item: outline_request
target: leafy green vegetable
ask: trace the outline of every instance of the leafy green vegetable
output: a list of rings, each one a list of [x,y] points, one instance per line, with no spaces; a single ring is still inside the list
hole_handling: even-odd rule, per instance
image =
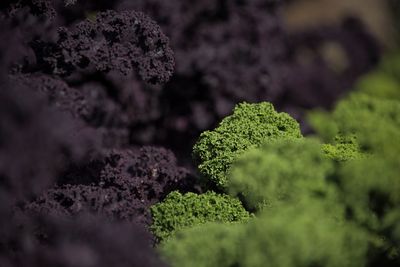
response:
[[[360,148],[355,135],[351,135],[347,136],[337,135],[335,139],[333,144],[323,144],[322,147],[323,152],[330,158],[336,161],[341,162],[364,157],[366,155],[360,151]]]
[[[227,186],[227,173],[234,160],[245,151],[251,148],[258,147],[265,142],[276,139],[289,138],[298,138],[302,137],[298,122],[285,113],[277,113],[271,103],[265,103],[253,104],[244,103],[236,105],[233,114],[223,119],[217,128],[212,131],[206,131],[201,134],[199,139],[193,149],[194,158],[199,164],[198,168],[205,177],[211,180],[218,186],[223,189]]]
[[[239,200],[230,196],[218,194],[213,192],[209,192],[202,194],[187,193],[182,195],[181,193],[174,191],[169,194],[163,202],[156,204],[151,207],[151,211],[153,219],[153,223],[150,228],[159,240],[163,240],[172,235],[175,231],[186,227],[190,227],[208,222],[242,222],[248,220],[251,216],[243,207]]]

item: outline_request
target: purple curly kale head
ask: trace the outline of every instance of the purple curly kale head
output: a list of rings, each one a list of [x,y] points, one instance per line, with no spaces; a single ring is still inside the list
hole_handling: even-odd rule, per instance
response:
[[[58,215],[63,214],[71,215],[86,212],[100,213],[113,220],[133,221],[148,224],[150,219],[148,207],[160,201],[170,192],[184,187],[190,177],[187,170],[177,165],[176,159],[172,152],[162,148],[144,147],[139,149],[121,150],[110,151],[102,160],[95,160],[85,166],[75,166],[59,180],[59,186],[48,191],[37,199],[33,203],[27,204],[26,209],[30,212],[46,214],[50,213]]]
[[[161,31],[160,27],[152,20],[141,12],[127,11],[118,12],[110,10],[97,13],[94,21],[87,19],[70,28],[60,27],[58,41],[54,43],[45,43],[39,40],[35,40],[32,44],[39,62],[43,65],[46,71],[56,75],[67,76],[80,69],[86,69],[104,72],[115,71],[125,75],[132,74],[135,70],[143,80],[152,83],[160,83],[165,82],[171,77],[174,67],[173,53],[169,45],[168,39]]]

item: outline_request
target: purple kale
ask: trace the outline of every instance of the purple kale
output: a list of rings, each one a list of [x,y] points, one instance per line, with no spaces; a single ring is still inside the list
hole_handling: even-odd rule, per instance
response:
[[[88,211],[101,214],[112,220],[134,221],[147,224],[151,222],[148,207],[160,201],[170,192],[177,189],[185,188],[191,178],[187,170],[177,165],[176,159],[172,152],[162,148],[144,147],[139,149],[121,150],[114,150],[110,152],[101,160],[95,160],[85,166],[76,166],[58,180],[59,186],[49,190],[33,202],[26,205],[26,211],[45,214],[66,214],[73,215]]]
[[[16,1],[11,1],[9,2],[14,2],[8,5],[9,13],[10,15],[14,15],[23,9],[28,9],[30,14],[31,14],[35,16],[47,19],[54,19],[56,16],[56,12],[53,5],[52,0],[18,0]]]
[[[10,15],[14,15],[24,9],[28,9],[30,14],[42,18],[40,19],[45,19],[54,20],[57,15],[56,8],[56,4],[60,4],[65,7],[75,4],[78,0],[19,0],[13,1],[11,0],[6,0],[0,7],[1,8],[7,8]]]
[[[41,192],[47,186],[51,185],[53,178],[67,165],[71,162],[76,162],[80,160],[92,150],[96,148],[96,134],[82,124],[74,120],[67,114],[62,113],[49,106],[45,100],[31,89],[32,84],[22,84],[16,79],[10,79],[7,74],[8,61],[7,57],[12,58],[13,46],[1,51],[0,59],[3,69],[0,75],[0,80],[2,87],[0,94],[0,188],[12,193],[18,199],[22,197],[28,197]],[[17,52],[15,57],[19,57]]]
[[[69,28],[60,27],[58,41],[54,43],[44,43],[38,39],[33,44],[38,60],[49,73],[67,76],[77,69],[91,69],[102,72],[116,71],[125,75],[133,75],[133,71],[137,71],[139,76],[144,80],[151,83],[166,82],[172,74],[174,67],[173,53],[169,46],[168,38],[162,32],[158,25],[143,13],[131,11],[117,12],[111,10],[97,13],[95,21],[87,19]]]
[[[51,44],[53,26],[47,31],[48,22],[36,14],[31,6],[10,16],[5,16],[2,2],[0,30],[0,82],[2,86],[0,93],[0,225],[0,266],[164,266],[151,249],[148,236],[143,234],[144,230],[132,225],[133,221],[143,222],[148,220],[146,201],[158,201],[156,197],[169,193],[160,189],[165,182],[165,190],[169,190],[168,186],[187,176],[187,172],[175,165],[170,168],[177,168],[176,177],[161,177],[163,175],[175,175],[174,171],[163,170],[170,164],[176,164],[174,156],[167,151],[164,156],[149,155],[149,168],[156,169],[160,166],[160,177],[148,177],[154,180],[155,191],[160,195],[152,195],[145,201],[134,192],[134,187],[120,188],[116,186],[107,186],[101,180],[110,170],[105,170],[108,165],[107,158],[99,158],[97,143],[99,133],[107,132],[107,136],[120,130],[126,131],[128,127],[123,118],[124,111],[108,91],[89,82],[80,84],[77,89],[73,80],[78,76],[92,75],[91,70],[95,70],[96,66],[90,66],[80,73],[77,68],[69,80],[51,74],[45,75],[44,62],[35,62],[30,49],[41,40],[46,44]],[[169,69],[156,49],[163,49],[163,40],[167,40],[147,17],[138,13],[130,20],[128,12],[110,18],[103,14],[104,28],[94,23],[105,39],[118,32],[120,41],[108,39],[109,53],[124,52],[121,56],[133,56],[132,66],[124,68],[127,72],[138,71],[141,77],[151,82],[167,79]],[[68,176],[76,166],[89,166],[94,168],[86,171],[98,179],[86,184],[84,179],[75,182]],[[77,215],[85,213],[103,214],[89,221]],[[143,172],[146,161],[138,160],[136,167]],[[131,24],[121,27],[114,25],[125,18]],[[111,223],[109,219],[129,221],[130,226],[117,222]],[[35,5],[42,5],[53,1],[31,1]],[[64,215],[73,216],[70,221],[62,221]],[[113,73],[122,72],[123,68],[112,68]],[[149,154],[164,153],[163,151],[151,150]],[[138,39],[130,43],[133,32]],[[146,178],[144,174],[131,179]],[[145,188],[136,190],[145,193]],[[88,161],[89,156],[94,160]]]
[[[39,75],[27,75],[14,77],[17,81],[26,86],[30,86],[33,90],[39,93],[44,97],[48,99],[49,104],[55,107],[61,111],[71,114],[75,118],[81,118],[83,119],[89,117],[92,112],[92,108],[85,97],[82,92],[73,88],[69,87],[67,83],[62,80],[54,78],[50,76],[41,74]]]
[[[94,112],[86,121],[105,134],[104,141],[106,147],[111,148],[125,147],[129,145],[162,145],[155,140],[157,136],[164,139],[167,133],[161,122],[168,114],[164,107],[163,99],[161,98],[162,92],[165,88],[160,85],[143,84],[137,77],[131,76],[122,76],[115,72],[111,72],[106,74],[100,73],[85,76],[72,81],[73,87],[82,92],[85,96],[87,102],[94,107]],[[163,145],[168,146],[168,144],[163,143]]]
[[[10,240],[14,243],[4,247],[9,253],[0,258],[0,263],[6,262],[11,266],[32,267],[47,266],[70,267],[101,267],[115,266],[122,267],[147,266],[151,267],[166,266],[159,258],[149,241],[150,237],[144,228],[132,223],[110,222],[102,217],[84,214],[73,218],[67,218],[62,216],[52,217],[18,216],[14,222],[20,227],[15,229],[14,238]],[[18,250],[14,251],[17,245]]]
[[[188,171],[184,168],[177,166],[176,159],[172,152],[163,148],[149,147],[143,147],[140,149],[121,151],[111,151],[105,160],[106,164],[101,174],[101,182],[108,186],[114,186],[134,193],[135,197],[146,203],[151,205],[163,199],[170,191],[178,189],[185,181],[188,177]]]
[[[91,150],[97,150],[96,140],[96,134],[82,124],[74,120],[69,114],[65,114],[48,105],[48,101],[32,89],[34,83],[23,84],[16,76],[9,78],[15,63],[25,57],[28,50],[19,33],[9,22],[1,21],[0,26],[0,55],[0,82],[1,86],[0,95],[0,226],[0,266],[19,266],[12,261],[19,256],[20,248],[26,240],[21,238],[17,222],[14,220],[15,210],[15,205],[41,194],[49,187],[54,185],[55,177],[63,172],[67,165],[81,161],[85,161],[87,155],[91,154]]]
[[[129,143],[129,131],[128,116],[119,103],[112,99],[102,87],[92,83],[87,83],[80,88],[75,88],[70,86],[62,80],[48,75],[40,74],[32,75],[20,75],[14,78],[19,82],[30,87],[48,99],[48,103],[55,108],[71,115],[77,120],[84,124],[88,127],[96,130],[99,136],[101,136],[103,146],[109,148],[113,148],[125,146]]]
[[[10,190],[17,196],[30,195],[30,193],[39,193],[46,186],[50,185],[55,176],[70,162],[76,162],[89,153],[91,149],[95,148],[96,136],[91,130],[75,122],[68,116],[48,107],[45,101],[25,88],[16,84],[9,84],[14,89],[2,88],[0,95],[0,178],[2,185]]]
[[[32,214],[50,214],[54,216],[73,215],[78,215],[84,213],[91,213],[98,214],[111,220],[135,222],[144,224],[149,222],[149,217],[147,213],[145,203],[138,199],[130,192],[126,190],[121,190],[115,187],[107,187],[84,185],[65,185],[48,190],[45,194],[40,197],[34,202],[26,206],[26,210]]]

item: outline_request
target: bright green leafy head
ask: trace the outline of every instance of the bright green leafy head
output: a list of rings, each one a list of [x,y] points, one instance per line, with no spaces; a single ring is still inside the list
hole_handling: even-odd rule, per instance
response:
[[[199,139],[193,149],[194,158],[199,164],[198,168],[205,177],[211,180],[218,186],[223,189],[227,186],[227,173],[231,165],[242,153],[251,148],[258,147],[262,144],[271,140],[289,138],[298,138],[302,137],[298,123],[286,113],[277,113],[271,103],[262,102],[264,103],[252,104],[244,103],[236,105],[233,114],[223,119],[217,128],[212,131],[206,131],[201,134]]]
[[[247,220],[250,218],[250,214],[245,210],[239,200],[230,196],[218,194],[213,192],[209,192],[202,194],[187,193],[182,195],[180,192],[174,191],[169,194],[163,202],[156,204],[151,207],[151,211],[153,219],[153,224],[151,225],[151,229],[156,237],[160,240],[164,240],[178,230],[186,227],[190,227],[208,222],[242,222]]]
[[[239,157],[232,167],[229,177],[228,189],[231,194],[242,196],[247,206],[252,209],[258,209],[263,206],[272,207],[282,202],[295,202],[302,194],[321,194],[325,192],[328,186],[327,181],[327,177],[333,170],[333,166],[331,160],[322,152],[320,143],[313,140],[301,139],[283,139],[266,143],[259,148],[250,150]]]

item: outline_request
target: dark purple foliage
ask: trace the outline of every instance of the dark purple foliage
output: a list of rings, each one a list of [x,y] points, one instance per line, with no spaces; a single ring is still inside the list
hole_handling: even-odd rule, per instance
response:
[[[45,194],[40,197],[34,202],[26,206],[26,210],[30,213],[37,214],[51,214],[55,216],[70,215],[76,215],[87,212],[99,214],[105,217],[109,220],[120,220],[141,223],[148,223],[149,219],[146,206],[141,200],[136,198],[128,191],[119,189],[115,187],[108,187],[104,188],[99,186],[83,185],[65,185],[48,190]]]
[[[143,201],[149,205],[153,204],[161,200],[169,192],[178,188],[182,183],[185,178],[188,178],[188,170],[177,166],[176,159],[172,152],[163,148],[147,147],[143,147],[139,149],[120,151],[111,151],[105,159],[106,164],[101,173],[101,182],[108,186],[114,186],[121,189],[135,193],[135,197]]]
[[[148,207],[160,201],[172,190],[183,188],[190,178],[187,170],[177,166],[176,158],[171,152],[162,148],[144,147],[139,149],[119,150],[110,151],[102,160],[95,160],[85,166],[75,166],[57,182],[61,185],[48,191],[34,202],[27,205],[26,210],[47,214],[76,214],[87,211],[103,214],[113,220],[135,221],[142,223],[149,223],[150,217]]]
[[[81,91],[68,86],[63,80],[54,78],[47,75],[40,74],[38,75],[32,75],[18,76],[14,78],[22,84],[30,87],[35,91],[47,98],[50,104],[56,107],[60,110],[70,114],[75,118],[85,119],[90,117],[92,112],[93,112],[93,108],[87,100]]]
[[[54,43],[44,43],[39,40],[32,43],[39,61],[48,72],[59,75],[69,75],[77,69],[93,68],[98,71],[105,72],[112,70],[117,71],[124,75],[132,74],[134,69],[144,81],[153,83],[166,82],[172,74],[174,67],[173,53],[169,46],[168,38],[162,32],[158,25],[143,13],[131,11],[116,12],[109,9],[109,11],[97,13],[95,21],[87,19],[70,28],[60,27],[58,41]]]
[[[151,267],[166,266],[158,257],[151,246],[150,237],[143,228],[133,223],[110,222],[99,216],[93,216],[85,214],[74,218],[66,218],[62,216],[55,217],[51,216],[46,217],[22,216],[17,222],[20,229],[17,236],[13,236],[12,242],[18,246],[18,252],[9,251],[9,255],[14,255],[7,258],[0,256],[0,266],[40,267],[44,266],[55,267],[104,267],[115,266],[122,267],[147,266]]]
[[[0,93],[0,174],[2,187],[14,192],[15,196],[28,196],[32,193],[38,193],[45,185],[50,185],[55,175],[65,167],[66,163],[80,160],[95,146],[96,135],[88,129],[78,123],[73,122],[69,116],[60,113],[44,104],[45,102],[29,90],[17,84],[10,84],[11,89],[3,87]]]
[[[28,9],[31,14],[40,18],[53,20],[57,15],[56,9],[55,7],[57,3],[65,7],[75,4],[78,0],[13,0],[5,0],[2,6],[8,8],[8,12],[10,15],[14,15],[19,12],[23,9]]]
[[[33,75],[22,75],[15,77],[15,80],[35,90],[48,99],[48,103],[54,107],[64,112],[71,114],[76,120],[80,121],[96,131],[101,137],[103,146],[108,148],[121,147],[129,143],[129,129],[128,117],[122,109],[122,107],[106,94],[103,88],[93,83],[86,83],[83,87],[78,89],[70,86],[62,80],[48,75],[39,74]]]
[[[41,192],[67,164],[67,162],[76,162],[83,159],[90,151],[96,148],[97,139],[95,134],[83,124],[73,120],[69,114],[64,114],[53,108],[48,106],[46,101],[32,90],[28,84],[23,84],[14,79],[10,79],[7,72],[14,60],[19,59],[25,51],[21,46],[19,39],[6,29],[0,33],[0,38],[8,41],[8,43],[2,42],[0,52],[0,82],[1,86],[0,97],[0,189],[12,193],[14,198],[29,197],[33,194]]]
[[[78,84],[76,89],[72,82],[55,75],[46,68],[45,62],[58,54],[46,54],[45,59],[32,54],[32,49],[41,39],[43,44],[53,44],[47,52],[63,52],[58,62],[72,60],[67,54],[75,53],[79,57],[90,56],[82,47],[74,47],[73,38],[94,42],[94,36],[79,35],[77,28],[65,29],[58,43],[54,42],[54,28],[47,19],[61,22],[52,16],[52,1],[33,1],[19,1],[12,14],[6,12],[9,2],[1,4],[0,43],[0,222],[0,266],[164,266],[151,248],[151,237],[143,234],[145,230],[135,225],[133,221],[143,222],[148,220],[147,207],[166,194],[168,189],[178,187],[180,180],[188,175],[186,171],[178,167],[172,153],[162,149],[143,148],[148,158],[143,159],[138,149],[137,162],[133,161],[131,167],[136,168],[141,172],[131,177],[133,185],[122,179],[118,181],[122,186],[106,185],[105,180],[112,182],[111,174],[125,173],[123,155],[119,166],[109,167],[109,157],[117,152],[101,157],[105,147],[120,147],[129,143],[128,125],[125,121],[121,105],[112,97],[113,93],[90,81]],[[121,61],[110,62],[112,75],[128,71],[134,78],[136,71],[140,77],[151,82],[165,81],[172,73],[173,61],[167,38],[160,32],[157,25],[141,13],[129,12],[116,13],[111,11],[99,14],[97,23],[85,22],[104,39],[103,47],[115,56],[118,52],[122,60],[128,60],[131,66],[120,66]],[[79,66],[72,65],[74,72],[71,79],[98,74],[100,61],[94,56],[93,64],[81,71]],[[71,178],[76,168],[83,170],[74,177],[90,174],[90,183],[86,184],[84,179],[78,181]],[[153,179],[142,186],[155,186],[151,194],[144,195],[146,191],[136,179]],[[77,215],[97,212],[98,216],[88,220]],[[147,176],[146,168],[159,171],[159,176]],[[114,134],[118,136],[118,140],[105,144]],[[128,23],[124,27],[114,23]],[[72,221],[64,221],[66,216]],[[119,221],[127,221],[129,225]]]
[[[28,9],[31,14],[39,17],[43,17],[48,19],[52,19],[56,16],[56,12],[53,5],[52,0],[18,0],[14,1],[8,1],[12,3],[9,6],[9,14],[13,15],[21,11],[21,9]]]

